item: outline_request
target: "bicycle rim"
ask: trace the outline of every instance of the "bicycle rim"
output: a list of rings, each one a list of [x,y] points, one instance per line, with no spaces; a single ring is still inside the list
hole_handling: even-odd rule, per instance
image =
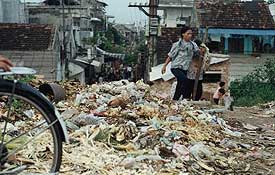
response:
[[[62,153],[62,144],[60,134],[59,134],[55,124],[56,120],[53,121],[54,118],[50,112],[41,108],[39,101],[35,101],[21,95],[14,94],[10,118],[4,118],[7,114],[8,107],[7,104],[7,100],[11,95],[11,93],[4,92],[0,92],[1,108],[0,112],[1,116],[0,120],[2,135],[6,120],[8,121],[6,133],[4,137],[0,134],[0,140],[4,138],[4,143],[2,148],[6,148],[8,153],[2,151],[0,164],[2,164],[1,172],[11,172],[19,168],[21,172],[16,173],[26,174],[45,173],[53,173],[59,171]]]

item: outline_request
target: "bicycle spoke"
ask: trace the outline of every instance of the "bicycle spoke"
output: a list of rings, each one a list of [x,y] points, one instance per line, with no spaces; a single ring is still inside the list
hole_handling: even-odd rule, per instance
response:
[[[14,154],[20,150],[25,146],[35,139],[36,138],[47,130],[57,122],[58,122],[58,119],[57,119],[49,125],[48,126],[48,127],[42,130],[36,135],[31,139],[24,143],[21,147],[17,148],[10,153],[5,157],[1,160],[3,161],[7,160],[10,156]]]
[[[18,174],[23,171],[28,167],[26,166],[19,166],[21,167],[17,167],[13,169],[1,172],[0,171],[0,175],[9,175],[10,174],[11,175]]]
[[[9,120],[11,113],[11,108],[14,95],[15,91],[16,83],[17,81],[15,80],[13,85],[12,92],[11,96],[9,97],[8,104],[8,112],[7,117]],[[4,130],[2,133],[1,144],[0,153],[0,157],[2,157],[4,145],[3,142],[4,144],[4,140],[6,132],[8,121],[6,120],[5,119]]]
[[[5,142],[5,146],[17,139],[23,136],[28,134],[30,132],[37,128],[38,128],[46,123],[46,121],[44,121],[44,122],[36,126],[29,131],[25,132],[14,138],[8,141],[7,142],[6,144]]]
[[[52,107],[48,105],[48,102],[38,96],[36,90],[30,91],[27,87],[24,90],[24,85],[16,87],[19,91],[14,92],[15,88],[14,84],[11,84],[10,88],[0,87],[0,99],[1,103],[0,116],[1,131],[0,136],[0,148],[0,174],[37,174],[35,173],[43,174],[47,174],[58,171],[61,165],[62,147],[62,137],[59,130],[59,125],[56,125],[59,121],[52,110]],[[19,81],[17,84],[21,84]]]

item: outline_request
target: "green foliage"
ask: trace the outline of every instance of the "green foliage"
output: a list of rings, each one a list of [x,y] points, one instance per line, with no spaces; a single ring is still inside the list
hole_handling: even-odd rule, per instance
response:
[[[21,82],[25,83],[29,83],[35,79],[35,76],[33,75],[25,75],[15,78]],[[12,109],[16,111],[20,111],[22,109],[23,103],[23,102],[18,100],[14,98],[12,102]],[[10,77],[9,77],[6,79],[12,80],[16,79],[12,76]]]
[[[231,83],[230,86],[231,93],[233,96],[235,100],[235,105],[240,106],[251,106],[275,100],[275,59],[270,59],[265,62],[264,65],[257,67],[255,71],[246,76],[240,80],[237,80]]]
[[[272,4],[275,3],[275,0],[268,0],[268,4]]]
[[[26,75],[22,77],[19,79],[21,82],[29,83],[35,79],[36,77],[33,75]]]
[[[147,51],[146,50],[146,48],[144,40],[145,38],[142,39],[138,45],[134,48],[132,48],[126,44],[124,39],[122,35],[115,28],[111,27],[109,27],[109,29],[105,32],[98,33],[92,38],[86,38],[83,40],[85,44],[97,45],[102,49],[108,52],[126,54],[124,62],[127,64],[136,63],[137,63],[138,53]]]
[[[15,79],[19,81],[25,83],[29,83],[36,78],[35,77],[34,75],[28,75],[18,76],[15,78],[14,75],[10,75],[12,76],[7,76],[6,79],[11,80],[15,80]]]
[[[126,64],[137,63],[138,54],[143,52],[144,53],[145,53],[147,48],[146,49],[145,41],[141,41],[138,46],[137,46],[135,51],[134,52],[130,54],[126,54],[125,62]]]

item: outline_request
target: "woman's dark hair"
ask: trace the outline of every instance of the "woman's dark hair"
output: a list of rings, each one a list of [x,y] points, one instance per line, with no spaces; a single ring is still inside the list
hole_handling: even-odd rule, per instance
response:
[[[225,94],[225,90],[223,89],[219,89],[219,92],[224,95]]]
[[[182,38],[182,34],[186,33],[188,30],[191,30],[191,28],[187,26],[183,26],[181,30],[181,36]]]
[[[221,87],[225,86],[225,82],[220,82],[219,85]]]
[[[202,41],[198,39],[197,38],[194,42],[196,43],[199,48],[202,43]]]

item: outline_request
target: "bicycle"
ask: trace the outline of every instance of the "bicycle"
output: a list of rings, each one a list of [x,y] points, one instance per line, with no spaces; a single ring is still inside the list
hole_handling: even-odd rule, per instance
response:
[[[53,105],[44,95],[34,88],[26,83],[18,81],[18,77],[35,74],[35,70],[28,68],[13,67],[10,72],[0,72],[0,99],[0,127],[1,131],[0,136],[0,175],[5,174],[33,174],[58,173],[61,165],[62,157],[62,146],[63,142],[68,142],[68,136],[65,124],[60,115]],[[15,77],[11,80],[7,80],[10,76]]]

